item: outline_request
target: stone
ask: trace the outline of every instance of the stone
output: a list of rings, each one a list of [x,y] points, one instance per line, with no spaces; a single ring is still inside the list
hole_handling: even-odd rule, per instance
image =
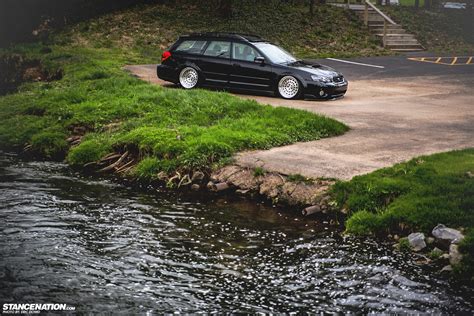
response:
[[[435,238],[431,237],[427,237],[426,239],[426,243],[429,244],[429,245],[434,243],[435,242]]]
[[[454,271],[453,270],[453,269],[451,265],[447,265],[445,266],[441,269],[442,274],[443,273],[446,273]]]
[[[419,251],[425,248],[426,246],[424,233],[413,233],[409,235],[408,236],[408,241],[411,247],[414,251]]]
[[[464,237],[464,235],[459,231],[455,229],[449,228],[442,224],[438,224],[432,231],[432,235],[437,239],[445,243],[449,244],[456,240],[457,241],[461,241]]]
[[[191,189],[191,190],[195,191],[199,191],[200,190],[200,186],[197,184],[192,184]]]
[[[462,256],[460,252],[459,253],[458,245],[456,244],[451,244],[449,248],[449,261],[451,265],[455,265],[459,264],[462,259]]]
[[[393,237],[394,240],[397,241],[400,239],[399,235],[395,234]]]
[[[445,253],[441,255],[440,258],[444,260],[449,260],[450,257],[448,253]]]

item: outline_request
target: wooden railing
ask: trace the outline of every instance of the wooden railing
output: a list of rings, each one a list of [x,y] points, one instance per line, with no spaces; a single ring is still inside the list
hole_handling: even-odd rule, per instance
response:
[[[383,18],[383,23],[384,21],[383,28],[383,45],[385,48],[386,44],[386,40],[388,28],[388,25],[396,25],[396,23],[389,17],[380,10],[373,4],[368,0],[364,0],[365,7],[364,12],[364,23],[367,27],[368,26],[369,18],[369,7],[373,9],[377,14]]]

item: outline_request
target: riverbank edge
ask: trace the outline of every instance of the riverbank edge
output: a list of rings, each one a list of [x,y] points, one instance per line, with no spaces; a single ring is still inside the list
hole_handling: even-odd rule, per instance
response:
[[[346,209],[337,205],[332,190],[334,185],[340,181],[336,179],[316,179],[306,178],[301,175],[287,175],[276,172],[270,172],[260,168],[243,167],[235,164],[226,165],[206,173],[199,171],[182,175],[178,173],[172,175],[161,172],[153,179],[144,179],[121,172],[120,167],[102,168],[103,161],[98,161],[81,167],[68,164],[69,167],[81,173],[96,176],[114,177],[116,181],[151,188],[158,190],[165,188],[170,192],[180,192],[191,197],[196,194],[212,197],[217,195],[224,198],[239,197],[248,199],[252,201],[262,201],[301,216],[311,216],[315,218],[340,227],[342,234],[350,234],[346,229],[346,222],[349,217]],[[428,235],[424,238],[427,244],[422,251],[413,247],[409,240],[411,236],[420,233],[411,231],[388,231],[382,235],[373,235],[384,242],[392,243],[394,251],[411,252],[413,258],[418,264],[436,266],[442,275],[457,275],[456,281],[465,281],[459,272],[463,270],[462,257],[457,246],[460,240],[456,240],[454,252],[456,263],[451,265],[452,261],[450,254],[453,249],[450,245],[447,252],[436,253],[440,250],[437,246],[445,242]],[[45,158],[40,155],[25,151],[19,151],[17,148],[16,152],[26,159],[36,161]],[[124,155],[116,154],[115,159],[119,159]]]

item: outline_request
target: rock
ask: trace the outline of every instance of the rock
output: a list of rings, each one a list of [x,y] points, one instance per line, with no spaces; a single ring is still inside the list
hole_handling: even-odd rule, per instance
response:
[[[441,269],[442,274],[443,273],[446,273],[454,271],[453,270],[453,269],[451,265],[447,265],[445,266]]]
[[[460,231],[450,228],[449,228],[442,224],[438,224],[432,231],[432,234],[435,238],[439,240],[447,246],[454,241],[458,241],[463,240],[464,236]]]
[[[440,258],[441,259],[445,260],[449,260],[450,257],[449,254],[445,253],[441,255]]]
[[[457,244],[451,244],[449,248],[449,261],[451,265],[455,265],[459,264],[462,258],[462,256],[459,251],[458,246]]]
[[[191,189],[191,190],[195,191],[199,191],[200,190],[200,186],[197,184],[192,184]]]
[[[411,247],[414,251],[419,251],[425,248],[426,246],[424,233],[413,233],[408,236],[408,241]]]
[[[279,176],[274,174],[269,174],[264,178],[262,183],[261,184],[259,189],[259,193],[266,196],[270,198],[275,198],[279,196],[281,192],[280,190],[284,182],[282,178],[282,177]]]
[[[395,234],[393,237],[394,240],[397,241],[400,239],[399,235]]]
[[[474,178],[474,173],[470,171],[467,171],[466,173],[466,177],[470,178]]]
[[[426,243],[429,244],[429,245],[434,243],[435,242],[435,238],[431,237],[427,237],[426,239]]]
[[[236,189],[238,190],[234,191],[238,194],[245,195],[251,191],[249,190]]]
[[[210,180],[207,184],[207,188],[210,190],[212,190],[214,187],[214,183],[211,181]]]
[[[193,182],[200,181],[204,179],[205,175],[203,172],[197,171],[193,173],[191,180]]]

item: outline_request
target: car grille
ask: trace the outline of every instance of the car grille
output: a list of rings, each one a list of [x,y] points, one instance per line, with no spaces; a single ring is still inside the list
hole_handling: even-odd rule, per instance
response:
[[[335,76],[334,78],[333,76],[333,81],[336,83],[340,83],[344,81],[344,77],[342,76]]]

